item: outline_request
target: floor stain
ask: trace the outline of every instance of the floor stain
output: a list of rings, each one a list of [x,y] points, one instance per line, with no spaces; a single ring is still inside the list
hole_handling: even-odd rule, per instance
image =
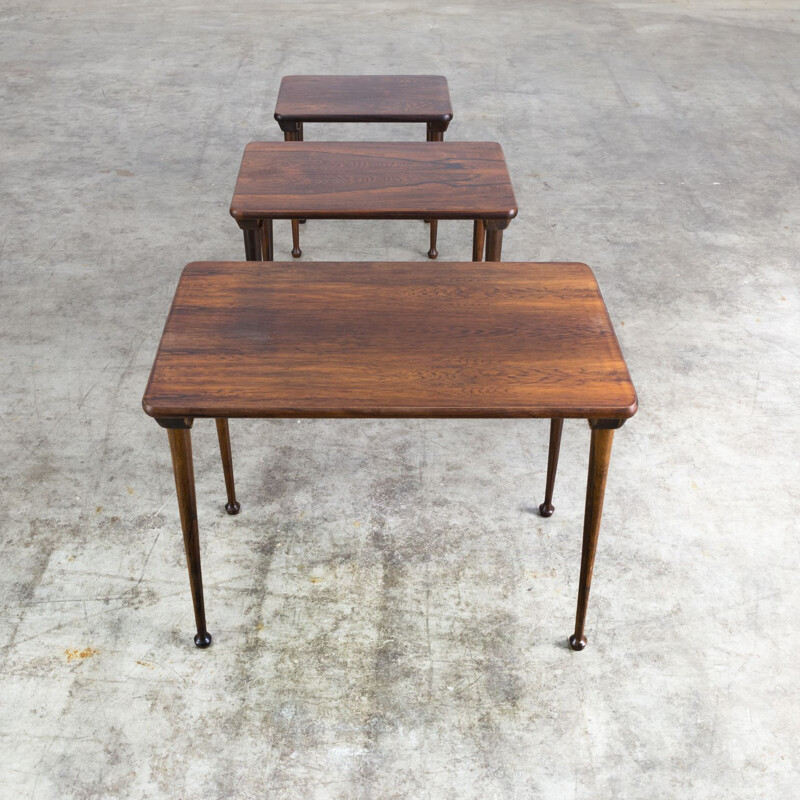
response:
[[[68,663],[77,660],[85,660],[99,653],[97,649],[90,647],[80,649],[68,649],[64,650]]]

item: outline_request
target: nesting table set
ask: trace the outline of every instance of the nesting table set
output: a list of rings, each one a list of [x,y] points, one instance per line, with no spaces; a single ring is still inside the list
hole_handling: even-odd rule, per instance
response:
[[[220,443],[229,514],[238,513],[228,426],[229,418],[547,418],[551,420],[545,498],[539,513],[550,516],[564,418],[586,418],[592,428],[576,623],[569,645],[577,651],[586,646],[585,621],[614,430],[637,411],[636,394],[594,276],[584,263],[500,263],[503,232],[518,211],[503,154],[498,143],[442,142],[452,114],[446,79],[436,76],[294,76],[283,79],[275,115],[287,141],[247,144],[230,209],[244,235],[246,262],[196,262],[186,266],[180,279],[143,399],[144,410],[168,431],[197,630],[195,645],[206,648],[211,642],[205,615],[190,431],[195,418],[215,418]],[[431,223],[429,258],[435,258],[438,219],[473,221],[472,262],[273,262],[273,220],[292,221],[293,255],[299,256],[299,223],[306,219],[413,219]],[[427,141],[396,143],[303,142],[303,123],[328,122],[426,122]]]

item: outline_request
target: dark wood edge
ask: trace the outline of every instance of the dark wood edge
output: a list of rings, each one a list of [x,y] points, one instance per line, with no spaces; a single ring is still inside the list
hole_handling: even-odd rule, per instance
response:
[[[160,421],[164,419],[197,418],[215,419],[220,417],[249,419],[292,418],[327,419],[500,419],[508,418],[525,419],[586,419],[592,427],[616,429],[621,426],[625,420],[635,415],[638,407],[636,401],[629,408],[599,409],[570,413],[566,413],[557,407],[540,409],[534,414],[526,408],[440,408],[433,411],[429,408],[403,407],[304,409],[277,407],[266,412],[262,409],[250,408],[232,409],[228,408],[212,409],[191,408],[180,410],[148,403],[145,396],[143,406],[144,412]]]
[[[284,81],[291,79],[304,78],[404,78],[408,79],[413,78],[435,78],[440,79],[447,85],[448,83],[446,75],[431,73],[390,73],[360,74],[337,74],[323,75],[311,73],[304,73],[302,74],[291,74],[282,76],[280,85],[282,86]]]
[[[633,388],[634,385],[627,366],[622,349],[617,336],[616,329],[612,321],[604,298],[594,271],[588,265],[584,264],[591,272],[599,295],[609,328],[625,368],[629,383]],[[622,418],[630,418],[638,411],[638,396],[634,387],[634,399],[630,409],[630,413],[617,415]]]
[[[624,419],[589,419],[588,422],[591,429],[596,430],[615,430],[622,427],[626,420]]]
[[[193,422],[193,418],[189,417],[173,418],[155,417],[156,421],[162,428],[169,429],[180,429],[187,430],[192,428]],[[144,411],[147,411],[146,406]],[[143,408],[145,405],[143,401]]]
[[[261,225],[262,217],[245,217],[239,216],[238,218],[231,207],[230,213],[242,230],[251,230],[258,229]],[[281,217],[269,217],[272,219],[284,218],[289,219],[296,218],[296,214],[291,216]]]
[[[517,216],[518,211],[516,208],[509,211],[509,216],[500,218],[496,217],[492,218],[482,218],[484,223],[484,228],[488,230],[505,230],[509,225],[511,220]]]
[[[152,381],[156,363],[161,350],[164,334],[176,302],[177,298],[177,287],[176,287],[162,331],[148,379],[142,401],[143,410],[150,416],[166,416],[181,417],[185,414],[163,415],[158,415],[151,413],[151,409],[146,400]],[[191,262],[185,265],[178,280],[178,287],[185,272],[196,264],[201,262]]]
[[[289,143],[304,148],[308,145],[342,147],[347,148],[351,147],[375,145],[386,147],[393,145],[410,145],[414,147],[424,148],[432,142],[421,140],[394,139],[387,141],[364,140],[358,141],[324,140],[317,140],[305,144],[299,141]],[[468,145],[472,146],[479,145],[489,146],[497,152],[505,164],[505,153],[501,143],[494,140],[482,139],[480,140],[448,140],[446,144],[453,146]],[[251,149],[271,150],[281,143],[275,140],[255,139],[246,143],[243,152],[243,157]]]
[[[302,124],[306,120],[301,118],[282,118],[276,113],[274,117],[278,123],[281,130],[285,133],[298,133]]]
[[[431,115],[427,114],[387,115],[322,114],[318,115],[310,114],[286,116],[275,112],[274,117],[283,132],[298,130],[297,125],[305,123],[368,123],[372,124],[387,123],[428,123],[436,126],[437,130],[445,132],[453,118],[453,113]]]
[[[361,219],[424,220],[432,219],[443,220],[483,220],[487,229],[505,230],[518,213],[518,208],[513,208],[499,216],[487,216],[485,212],[468,213],[438,213],[434,211],[392,212],[375,213],[367,210],[361,211],[335,212],[319,212],[300,207],[284,212],[271,212],[268,217],[262,213],[258,215],[248,215],[231,207],[229,212],[242,230],[257,228],[262,219],[294,219],[300,216],[305,219]]]

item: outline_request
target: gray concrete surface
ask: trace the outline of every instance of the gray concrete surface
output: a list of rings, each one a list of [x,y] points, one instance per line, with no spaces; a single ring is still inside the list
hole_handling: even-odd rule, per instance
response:
[[[796,622],[800,602],[798,517],[799,253],[800,8],[796,2],[468,2],[123,3],[32,0],[2,3],[0,34],[2,89],[1,341],[0,794],[3,798],[768,798],[796,796],[800,738]],[[213,424],[197,423],[194,438],[211,649],[197,652],[166,436],[140,409],[140,399],[177,276],[187,260],[241,258],[242,239],[227,210],[242,148],[251,139],[280,137],[271,115],[280,76],[307,72],[435,72],[449,77],[456,114],[449,138],[499,140],[506,150],[521,210],[504,243],[507,259],[583,260],[595,267],[640,395],[640,412],[616,437],[584,653],[564,648],[574,615],[589,431],[584,423],[567,423],[553,519],[533,513],[544,492],[546,422],[235,422],[231,428],[242,514],[228,518]],[[304,230],[306,258],[425,259],[422,224],[316,222]],[[421,138],[421,128],[319,126],[309,138]],[[439,242],[443,260],[469,257],[469,225],[444,221]],[[290,255],[289,225],[279,225],[278,258]]]

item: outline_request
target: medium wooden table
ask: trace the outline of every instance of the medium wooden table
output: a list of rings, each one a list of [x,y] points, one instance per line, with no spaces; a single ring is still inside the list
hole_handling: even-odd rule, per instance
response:
[[[186,266],[179,283],[143,399],[143,409],[168,431],[197,627],[196,644],[202,648],[211,643],[205,617],[190,432],[195,417],[217,419],[230,514],[238,512],[227,423],[229,417],[402,418],[551,418],[551,432],[545,498],[540,510],[549,517],[563,418],[586,418],[592,430],[576,624],[570,643],[575,650],[585,647],[584,625],[614,430],[637,411],[636,395],[595,278],[586,264],[466,263],[431,264],[424,269],[413,263],[308,263],[199,262]]]
[[[303,141],[305,123],[426,123],[427,141],[442,141],[453,115],[447,80],[444,76],[428,75],[363,75],[353,76],[315,75],[295,75],[282,78],[274,115],[287,141]],[[429,258],[437,258],[437,221],[431,219]],[[293,244],[292,255],[296,258],[302,255],[299,244],[299,220],[292,219]]]
[[[246,146],[234,192],[230,212],[244,233],[247,260],[273,260],[273,220],[282,218],[359,219],[473,219],[473,260],[480,261],[483,255],[485,229],[486,260],[500,261],[503,231],[517,212],[516,201],[501,146],[490,142],[426,143],[343,143],[253,142]]]

